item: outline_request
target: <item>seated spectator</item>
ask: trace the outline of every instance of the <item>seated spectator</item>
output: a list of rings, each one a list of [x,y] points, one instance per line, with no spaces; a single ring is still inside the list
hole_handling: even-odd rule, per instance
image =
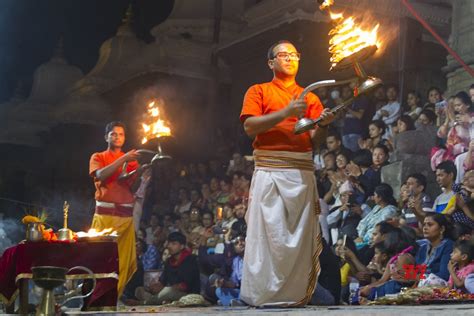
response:
[[[410,116],[406,115],[402,115],[397,121],[397,131],[399,134],[408,131],[415,130],[415,125],[414,121]]]
[[[456,182],[462,182],[465,172],[472,170],[474,170],[474,139],[471,139],[470,143],[469,141],[468,151],[457,156],[455,160],[455,164],[457,169],[457,173]]]
[[[402,212],[406,225],[416,229],[423,221],[426,213],[432,211],[433,204],[430,197],[425,192],[427,181],[425,176],[419,173],[410,174],[407,178],[406,183],[408,194],[407,201],[403,208]]]
[[[237,220],[241,220],[245,222],[245,217],[247,209],[247,207],[245,204],[241,203],[242,204],[239,204],[234,207],[234,211],[235,217]]]
[[[385,123],[381,120],[374,120],[369,124],[368,131],[369,138],[362,139],[359,143],[359,147],[362,149],[368,149],[372,151],[375,146],[380,144],[385,145],[387,144],[387,139],[383,136],[386,132],[387,127]]]
[[[191,204],[190,209],[193,207],[197,207],[201,209],[205,208],[205,202],[202,196],[200,191],[197,189],[192,189],[190,194],[190,198]]]
[[[423,227],[423,233],[424,239],[417,241],[420,246],[416,254],[416,264],[426,265],[425,275],[428,279],[429,274],[433,274],[443,280],[448,281],[449,276],[448,265],[453,248],[453,227],[445,215],[441,214],[430,213],[425,216]]]
[[[335,185],[331,182],[330,178],[336,169],[336,156],[333,152],[329,151],[330,152],[325,153],[323,157],[324,161],[324,167],[317,171],[317,176],[316,178],[318,183],[317,188],[318,186],[318,191],[320,198],[321,196],[326,203],[332,203],[334,199],[333,196],[334,190],[336,189]]]
[[[352,153],[349,149],[345,148],[342,143],[342,139],[340,135],[337,131],[333,130],[330,130],[326,138],[326,146],[328,150],[328,151],[333,152],[336,156],[341,153],[345,154],[348,157],[350,157]]]
[[[373,163],[371,167],[374,171],[380,171],[380,169],[384,166],[388,164],[389,152],[389,150],[387,146],[381,144],[377,144],[373,149],[372,154],[372,161]]]
[[[203,183],[201,186],[201,190],[202,202],[199,204],[202,204],[201,210],[208,210],[212,209],[213,201],[211,194],[210,185],[206,183]]]
[[[241,154],[236,152],[232,155],[232,159],[229,162],[228,168],[226,174],[228,176],[229,176],[236,172],[245,172],[247,166],[247,162]]]
[[[148,305],[160,305],[166,302],[172,302],[180,299],[181,297],[191,293],[200,293],[200,281],[198,264],[195,256],[191,254],[191,250],[185,247],[186,243],[186,237],[182,234],[178,232],[174,232],[169,235],[167,240],[168,242],[167,248],[169,252],[170,256],[165,263],[163,272],[160,277],[159,281],[148,288],[142,287],[136,289],[136,297]]]
[[[457,242],[451,254],[451,259],[448,264],[448,269],[450,276],[448,282],[450,288],[460,289],[464,292],[470,293],[465,286],[465,281],[470,275],[474,275],[474,244],[469,241],[464,240]]]
[[[451,214],[454,212],[456,203],[456,198],[452,188],[456,174],[456,167],[452,161],[445,161],[436,166],[436,180],[442,191],[442,193],[436,198],[434,202],[432,211],[437,213],[446,214]]]
[[[161,268],[161,255],[160,251],[163,247],[166,240],[166,235],[162,234],[163,230],[161,229],[159,230],[155,230],[154,236],[154,240],[152,244],[147,246],[146,250],[142,256],[141,259],[143,266],[143,270],[146,271],[155,270]]]
[[[218,178],[214,177],[212,177],[210,181],[209,187],[210,189],[210,195],[211,203],[213,203],[212,207],[210,208],[212,209],[216,206],[217,200],[221,193],[220,189],[220,183]]]
[[[151,214],[149,221],[149,225],[145,230],[145,240],[147,244],[147,245],[151,245],[154,241],[155,231],[161,229],[163,225],[160,225],[158,215],[154,214]]]
[[[415,125],[417,126],[417,129],[429,126],[435,126],[437,117],[436,118],[436,114],[433,111],[429,110],[422,110]]]
[[[430,87],[427,92],[427,96],[428,102],[423,106],[423,110],[427,109],[435,113],[436,104],[442,101],[442,91],[437,87]]]
[[[365,193],[364,202],[368,197],[373,196],[374,188],[380,184],[380,172],[370,167],[373,165],[373,154],[368,150],[367,149],[356,152],[353,158],[350,163],[346,167],[347,172],[348,170],[350,176],[354,177],[357,182],[361,187],[360,191]]]
[[[372,209],[359,223],[357,229],[359,237],[354,241],[362,245],[367,245],[371,239],[372,233],[375,228],[376,224],[383,221],[393,217],[397,215],[398,211],[396,205],[396,201],[393,197],[393,189],[387,184],[383,183],[375,188],[374,197],[374,201],[376,204]]]
[[[404,115],[407,115],[411,117],[413,121],[417,120],[422,110],[421,103],[420,105],[421,99],[421,97],[418,92],[412,90],[408,92],[407,97],[407,109]]]
[[[387,104],[385,105],[374,114],[373,120],[377,120],[381,119],[388,126],[395,122],[399,117],[401,113],[401,107],[398,101],[398,88],[394,85],[389,85],[386,90]]]
[[[180,188],[179,190],[178,197],[178,201],[176,205],[175,206],[174,211],[176,214],[180,214],[187,211],[190,211],[192,201],[190,201],[188,195],[188,191],[184,188]]]
[[[454,225],[454,229],[456,241],[464,240],[468,240],[469,242],[473,236],[474,231],[472,228],[465,224],[457,222],[455,222]]]
[[[216,286],[216,295],[219,299],[218,304],[223,306],[236,305],[236,300],[240,300],[240,286],[242,278],[242,274],[243,260],[245,249],[245,236],[239,236],[232,240],[234,254],[232,258],[232,264],[231,273],[229,278],[218,278]]]
[[[220,184],[220,193],[217,198],[217,203],[220,204],[225,204],[231,202],[231,196],[232,198],[231,189],[231,181],[229,177],[225,177],[221,179]]]
[[[471,116],[470,112],[471,108],[471,102],[469,96],[463,91],[456,94],[454,101],[454,109],[456,116],[447,114],[447,118],[444,124],[438,129],[438,137],[443,138],[447,138],[446,141],[445,148],[435,147],[432,149],[431,158],[431,165],[433,170],[435,170],[436,166],[443,161],[449,160],[454,161],[457,156],[468,149],[470,140]]]
[[[467,172],[464,176],[463,183],[453,184],[452,190],[455,194],[456,204],[455,209],[452,215],[453,220],[458,223],[462,223],[466,225],[472,229],[474,229],[474,170],[472,170]]]
[[[336,199],[337,197],[339,192],[338,191],[340,186],[347,180],[348,180],[348,173],[346,169],[347,164],[348,165],[349,161],[349,157],[344,154],[342,152],[336,155],[336,169],[329,177],[329,181],[330,179],[332,185],[335,185],[335,190],[333,191],[333,195]]]
[[[354,239],[358,237],[357,226],[361,219],[362,215],[362,211],[359,204],[357,206],[354,196],[354,190],[350,182],[346,181],[339,189],[340,194],[338,203],[332,209],[327,217],[327,221],[330,229],[338,229],[340,235],[347,235],[349,238]]]

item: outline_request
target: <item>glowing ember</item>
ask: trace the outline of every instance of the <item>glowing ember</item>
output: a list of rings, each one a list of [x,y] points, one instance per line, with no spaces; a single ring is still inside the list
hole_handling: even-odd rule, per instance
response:
[[[329,44],[330,44],[329,51],[332,55],[330,59],[333,68],[335,65],[343,59],[367,47],[372,46],[380,47],[381,45],[377,38],[377,32],[380,24],[378,24],[370,30],[364,30],[357,26],[352,16],[345,19],[342,14],[331,14],[331,18],[339,23],[328,33],[331,37]]]
[[[142,140],[142,144],[145,144],[148,140],[165,136],[171,136],[171,131],[170,127],[166,126],[166,122],[160,117],[160,111],[158,102],[153,101],[148,104],[147,111],[148,114],[147,119],[148,124],[146,123],[142,123],[143,130],[144,132],[144,136]]]
[[[93,228],[92,228],[87,232],[78,232],[76,233],[78,238],[91,237],[110,236],[114,236],[114,237],[118,236],[117,232],[115,230],[114,232],[112,228],[107,228],[103,230],[99,231]]]

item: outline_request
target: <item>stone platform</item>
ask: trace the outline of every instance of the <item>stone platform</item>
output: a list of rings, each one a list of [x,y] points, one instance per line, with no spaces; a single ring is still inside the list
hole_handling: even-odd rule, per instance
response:
[[[397,316],[401,315],[406,316],[410,315],[423,316],[461,316],[474,315],[474,304],[449,304],[447,305],[402,306],[341,306],[323,307],[311,306],[303,308],[277,309],[260,309],[244,307],[223,308],[223,307],[174,308],[165,308],[158,306],[143,306],[132,308],[118,308],[124,311],[110,312],[70,312],[66,315],[108,314],[129,316],[130,315],[154,315],[158,314],[163,315],[177,316],[200,315],[234,315],[257,316],[269,315],[282,316],[292,315],[305,316],[313,315],[346,316],[354,315],[375,316]]]

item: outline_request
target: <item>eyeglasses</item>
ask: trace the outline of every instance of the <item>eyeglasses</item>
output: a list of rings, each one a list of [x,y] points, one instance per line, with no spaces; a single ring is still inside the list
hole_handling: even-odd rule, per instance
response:
[[[299,61],[301,57],[301,54],[298,52],[294,52],[290,53],[286,52],[280,52],[275,55],[274,59],[277,58],[282,60],[286,60]]]

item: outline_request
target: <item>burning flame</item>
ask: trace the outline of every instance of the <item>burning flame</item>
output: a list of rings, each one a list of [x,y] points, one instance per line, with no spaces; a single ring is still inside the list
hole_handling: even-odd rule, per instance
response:
[[[328,33],[331,37],[329,44],[329,51],[331,54],[330,62],[333,67],[343,59],[367,47],[372,46],[380,47],[381,45],[377,37],[377,32],[380,24],[378,24],[370,30],[364,30],[359,26],[356,23],[353,17],[344,18],[343,14],[335,14],[331,12],[330,15],[332,20],[336,21],[337,25]]]
[[[170,127],[166,126],[166,122],[160,118],[160,110],[158,104],[155,104],[155,101],[148,103],[147,111],[148,115],[148,119],[153,121],[150,124],[142,123],[143,130],[145,135],[142,140],[142,144],[145,144],[148,140],[165,136],[171,136],[171,131]]]
[[[334,0],[324,0],[321,4],[319,8],[321,9],[319,10],[323,10],[327,8],[328,8],[334,4]]]
[[[368,30],[364,29],[356,23],[355,18],[351,16],[345,19],[343,14],[331,12],[329,7],[334,4],[334,0],[324,0],[320,6],[320,10],[328,10],[330,17],[336,24],[334,28],[328,33],[331,37],[329,44],[329,51],[331,55],[330,61],[333,68],[343,59],[352,55],[369,46],[376,46],[380,49],[381,43],[377,36],[379,24]]]
[[[86,237],[90,237],[109,236],[118,236],[117,232],[115,230],[114,232],[112,228],[107,228],[100,231],[95,230],[97,229],[92,228],[87,232],[83,232],[81,231],[76,233],[78,238]]]

